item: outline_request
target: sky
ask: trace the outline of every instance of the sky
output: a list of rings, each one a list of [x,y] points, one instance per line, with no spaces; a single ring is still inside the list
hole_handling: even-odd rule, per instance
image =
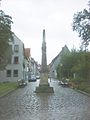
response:
[[[12,16],[12,20],[13,22],[12,26],[12,30],[19,39],[24,43],[26,49],[27,48],[31,48],[31,57],[32,57],[39,63],[41,63],[41,56],[42,38],[43,29],[45,29],[46,35],[47,54],[47,63],[49,64],[60,52],[64,46],[66,44],[70,51],[73,47],[78,49],[80,45],[80,38],[78,37],[78,33],[72,30],[73,15],[78,12],[83,10],[83,9],[88,7],[88,0],[2,0],[0,9],[2,9],[5,13],[6,14]]]

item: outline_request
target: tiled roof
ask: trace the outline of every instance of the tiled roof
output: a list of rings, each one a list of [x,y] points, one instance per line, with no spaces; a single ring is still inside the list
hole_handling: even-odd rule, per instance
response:
[[[30,48],[25,48],[25,54],[26,58],[30,58],[31,54],[30,53]]]

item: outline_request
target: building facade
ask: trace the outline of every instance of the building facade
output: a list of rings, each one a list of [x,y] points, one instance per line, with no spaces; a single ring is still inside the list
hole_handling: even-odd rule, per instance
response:
[[[28,80],[29,76],[30,78],[31,65],[31,49],[29,48],[25,48],[25,53],[24,66],[25,64],[24,73],[25,73],[24,76],[25,74],[24,79]]]
[[[24,64],[24,45],[22,41],[14,34],[13,35],[13,41],[9,43],[12,49],[12,55],[9,61],[8,60],[8,65],[7,65],[5,70],[1,71],[0,72],[0,82],[10,81],[14,82],[20,79],[24,79],[25,75],[24,74],[25,65]]]
[[[53,78],[57,78],[57,67],[60,63],[61,57],[64,55],[69,53],[70,52],[67,46],[65,45],[60,52],[52,61],[49,66],[49,72],[50,70],[49,76]]]
[[[38,64],[32,57],[31,60],[31,75],[36,75],[34,76],[40,75],[39,68],[38,69]]]

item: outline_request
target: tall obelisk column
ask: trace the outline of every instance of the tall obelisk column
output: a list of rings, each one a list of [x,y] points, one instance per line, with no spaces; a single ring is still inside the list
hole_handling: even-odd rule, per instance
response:
[[[45,33],[45,28],[43,31],[43,35],[42,48],[42,56],[41,67],[40,80],[39,87],[36,87],[36,91],[34,92],[39,93],[53,93],[54,91],[53,92],[53,87],[50,87],[48,81],[48,74],[47,61],[46,47],[46,45],[45,36],[46,38]]]
[[[40,85],[45,84],[43,85],[48,85],[48,73],[47,62],[47,58],[46,49],[46,45],[45,36],[46,38],[45,33],[45,28],[43,31],[43,35],[42,48],[42,57],[41,70],[40,79],[41,77],[40,84]]]
[[[41,68],[41,72],[47,72],[47,60],[46,51],[46,47],[45,34],[45,30],[43,30],[43,36],[42,49],[42,59]]]

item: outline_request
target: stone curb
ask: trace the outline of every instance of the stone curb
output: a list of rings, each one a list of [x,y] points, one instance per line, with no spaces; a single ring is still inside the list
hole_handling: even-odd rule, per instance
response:
[[[7,92],[3,95],[0,96],[0,98],[4,97],[13,92],[17,89],[19,88],[16,88]]]
[[[75,91],[79,92],[90,97],[90,94],[80,90],[76,89],[73,90],[77,90]]]

